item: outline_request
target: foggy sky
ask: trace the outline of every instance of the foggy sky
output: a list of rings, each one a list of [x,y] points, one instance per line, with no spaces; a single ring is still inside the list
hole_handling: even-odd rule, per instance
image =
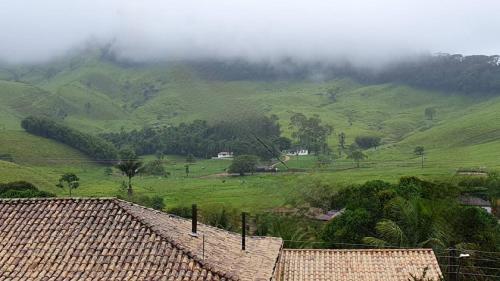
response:
[[[343,0],[286,0],[204,0],[70,0],[0,0],[0,60],[11,62],[38,62],[62,55],[69,50],[97,43],[102,44],[113,42],[113,49],[118,56],[128,60],[144,61],[164,59],[229,58],[244,58],[252,60],[274,60],[289,56],[301,60],[332,60],[347,59],[356,63],[379,64],[417,54],[439,52],[473,54],[500,54],[500,1],[490,0],[467,1],[463,0]]]

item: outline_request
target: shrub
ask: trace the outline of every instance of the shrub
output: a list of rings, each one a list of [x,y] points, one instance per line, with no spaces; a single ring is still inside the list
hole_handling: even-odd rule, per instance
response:
[[[141,170],[140,172],[143,174],[148,175],[162,176],[166,176],[167,172],[164,166],[163,165],[163,161],[161,160],[152,160],[154,161],[147,162]]]
[[[38,188],[32,184],[28,182],[24,181],[18,181],[14,182],[11,182],[3,184],[0,183],[0,198],[24,198],[47,197],[55,197],[55,194],[50,193],[45,191],[38,190]]]
[[[366,149],[371,148],[375,148],[379,146],[381,142],[381,138],[376,136],[359,136],[355,138],[355,143],[361,148]]]
[[[0,160],[4,161],[13,162],[14,162],[14,160],[11,154],[5,153],[4,154],[0,154]]]
[[[242,155],[234,158],[229,168],[229,172],[232,173],[237,173],[241,175],[242,176],[246,173],[251,172],[253,173],[256,169],[256,167],[258,163],[258,157],[253,155]]]
[[[191,207],[181,206],[177,206],[179,207],[175,207],[168,210],[168,213],[176,215],[180,217],[191,219],[192,217],[192,209]]]
[[[222,205],[214,205],[212,206],[208,206],[204,207],[201,211],[201,217],[203,222],[209,225],[228,230],[233,231],[237,231],[239,228],[240,216],[241,214],[234,208]]]
[[[158,210],[163,210],[165,207],[164,199],[161,197],[157,195],[151,197],[144,195],[136,195],[124,197],[121,193],[116,197],[123,200],[126,200],[134,203],[140,205]]]

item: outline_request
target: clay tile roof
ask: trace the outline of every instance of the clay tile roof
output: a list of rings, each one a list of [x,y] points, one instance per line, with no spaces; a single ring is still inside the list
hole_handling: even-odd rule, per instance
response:
[[[282,243],[281,239],[271,238],[248,238],[247,245],[248,251],[243,252],[237,239],[241,239],[238,235],[208,226],[198,225],[199,233],[205,233],[205,253],[201,252],[202,238],[189,237],[190,221],[115,199],[54,199],[28,199],[0,200],[0,280],[184,280],[228,281],[233,280],[269,280],[273,274],[275,265]]]
[[[422,275],[424,268],[428,267],[427,277],[437,281],[441,273],[436,257],[431,249],[400,249],[340,250],[297,250],[285,249],[282,253],[277,273],[279,281],[325,281],[329,280],[342,281],[352,280],[375,281],[407,281],[410,277],[410,273],[420,277]]]

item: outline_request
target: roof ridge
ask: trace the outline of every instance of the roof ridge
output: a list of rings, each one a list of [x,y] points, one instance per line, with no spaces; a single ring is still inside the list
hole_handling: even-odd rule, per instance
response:
[[[137,204],[116,198],[112,199],[114,200],[110,200],[122,210],[139,222],[145,227],[149,229],[157,235],[165,240],[180,251],[185,254],[199,264],[203,268],[215,274],[233,281],[237,281],[240,280],[239,277],[231,275],[216,269],[208,263],[207,263],[189,250],[184,247],[173,238],[171,236],[165,235],[164,231],[159,231],[156,226],[152,225],[146,221],[142,218],[134,214],[119,204],[119,202],[127,204],[133,205],[152,211],[159,213],[163,213],[163,212],[150,208],[145,207]],[[168,213],[164,213],[168,215]]]
[[[313,248],[305,249],[293,249],[285,248],[282,250],[287,251],[325,251],[352,252],[366,252],[383,251],[387,252],[406,251],[433,251],[433,249],[431,248],[400,248],[386,249],[388,248],[382,249],[375,248],[363,249],[317,249]]]
[[[59,200],[64,201],[73,200],[71,201],[90,200],[117,201],[144,209],[150,211],[163,214],[175,219],[186,221],[190,221],[190,220],[171,213],[164,212],[151,208],[147,207],[128,201],[115,197],[32,197],[28,198],[0,198],[0,202],[5,201],[5,202],[32,201],[54,201]],[[199,222],[199,223],[208,228],[213,229],[233,235],[237,235],[236,233],[231,231],[220,228]],[[283,238],[268,236],[254,236],[248,235],[247,238],[258,239],[269,239],[280,240]]]
[[[12,201],[16,201],[14,202],[23,201],[54,201],[58,200],[62,201],[71,200],[75,201],[92,200],[104,200],[102,201],[109,200],[111,201],[117,198],[115,197],[30,197],[28,198],[0,198],[0,202],[3,201],[7,201],[5,202]]]

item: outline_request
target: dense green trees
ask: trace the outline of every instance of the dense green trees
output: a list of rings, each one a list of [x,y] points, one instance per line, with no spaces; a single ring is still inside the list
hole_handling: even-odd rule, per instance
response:
[[[500,228],[495,218],[484,210],[480,208],[460,205],[458,198],[463,191],[460,187],[445,183],[437,183],[425,181],[412,177],[405,177],[397,184],[392,184],[381,181],[372,181],[361,185],[348,187],[341,190],[334,196],[337,207],[345,207],[347,211],[327,224],[322,231],[322,238],[333,247],[338,243],[368,244],[380,247],[432,247],[436,249],[444,249],[448,247],[457,247],[487,251],[500,251]]]
[[[275,116],[244,116],[239,119],[218,122],[214,124],[209,124],[205,121],[197,120],[190,123],[182,123],[176,126],[170,126],[158,128],[147,128],[125,132],[103,134],[102,137],[113,143],[119,148],[132,147],[139,155],[156,153],[181,155],[185,156],[190,154],[196,157],[209,158],[222,151],[232,151],[235,155],[254,154],[266,160],[278,156],[279,150],[288,146],[290,141],[286,138],[280,136],[280,129]]]
[[[377,136],[358,136],[355,138],[355,142],[358,146],[359,147],[365,149],[373,148],[377,148],[380,144],[381,142],[381,138]]]
[[[417,60],[396,63],[388,67],[382,71],[374,75],[371,79],[380,82],[400,82],[419,87],[456,92],[461,92],[469,94],[478,93],[497,94],[500,90],[500,64],[498,55],[491,56],[477,55],[465,56],[458,54],[441,54],[439,55],[423,57]]]
[[[327,141],[328,136],[333,132],[333,128],[329,125],[325,124],[324,125],[318,115],[315,115],[308,117],[301,113],[296,113],[291,116],[290,120],[290,124],[289,128],[293,130],[292,137],[296,139],[298,147],[304,148],[317,153],[325,153],[329,152]]]
[[[284,79],[299,80],[306,79],[314,74],[321,73],[325,79],[334,79],[340,77],[349,77],[362,82],[375,83],[402,83],[422,88],[452,92],[460,92],[468,94],[500,94],[500,60],[498,55],[489,56],[481,55],[474,55],[466,56],[459,54],[439,54],[437,55],[427,55],[407,60],[399,60],[376,71],[369,68],[362,68],[349,64],[342,64],[334,65],[326,63],[298,63],[288,59],[273,64],[263,63],[251,63],[239,60],[219,62],[214,61],[196,62],[193,66],[204,78],[222,80],[269,80]],[[336,88],[328,91],[327,95],[330,100],[335,101],[336,97]]]
[[[45,117],[39,117],[31,116],[22,120],[21,125],[23,129],[32,134],[52,139],[68,145],[82,152],[97,161],[109,162],[112,160],[117,159],[117,151],[113,145],[98,137],[75,130]]]
[[[237,173],[241,175],[242,176],[246,173],[253,173],[256,169],[258,162],[258,157],[257,157],[253,155],[241,155],[234,158],[228,170],[231,173]]]
[[[436,55],[426,55],[408,60],[399,60],[376,71],[372,69],[357,67],[350,64],[306,63],[300,63],[287,59],[273,64],[263,63],[251,63],[239,60],[219,62],[209,61],[193,63],[193,67],[205,78],[220,80],[269,80],[284,79],[299,80],[306,79],[314,74],[321,73],[325,79],[334,79],[340,77],[350,77],[362,82],[379,83],[402,83],[417,87],[452,92],[460,92],[468,94],[500,94],[500,56],[496,55],[489,56],[483,55],[474,55],[466,56],[459,54],[438,54]],[[337,89],[332,89],[327,92],[328,99],[335,101],[337,97]]]

